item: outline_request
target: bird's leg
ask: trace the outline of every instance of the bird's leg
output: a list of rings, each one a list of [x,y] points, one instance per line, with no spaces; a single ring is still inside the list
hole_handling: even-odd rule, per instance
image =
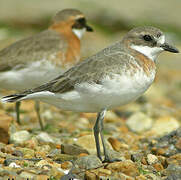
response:
[[[16,119],[18,124],[21,124],[20,119],[20,108],[21,102],[16,102],[15,105],[16,115]]]
[[[99,113],[98,114],[96,122],[94,128],[94,133],[96,145],[97,151],[97,155],[102,162],[109,162],[121,161],[121,159],[113,158],[113,159],[109,157],[108,152],[106,146],[106,144],[103,132],[103,127],[104,129],[103,123],[104,117],[106,113],[106,109],[103,110]],[[100,147],[99,138],[99,134],[100,134],[103,147],[103,148],[105,159],[102,161]]]
[[[101,155],[100,144],[99,140],[99,136],[101,129],[101,122],[104,118],[106,111],[107,110],[103,110],[99,113],[98,113],[96,121],[94,128],[94,135],[96,144],[97,154],[98,158],[102,161]]]
[[[35,110],[37,114],[39,123],[42,131],[43,129],[44,131],[44,124],[42,119],[40,115],[40,102],[39,101],[35,101]]]

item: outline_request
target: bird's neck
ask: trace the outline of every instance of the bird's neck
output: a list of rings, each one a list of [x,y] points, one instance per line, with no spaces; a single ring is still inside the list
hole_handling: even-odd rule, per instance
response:
[[[72,65],[77,63],[79,61],[80,57],[80,40],[72,31],[72,25],[67,23],[61,23],[57,24],[54,24],[49,28],[55,31],[60,34],[61,37],[64,37],[67,42],[66,42],[68,46],[66,51],[65,58],[65,64],[68,64],[66,65],[67,67],[70,63]]]

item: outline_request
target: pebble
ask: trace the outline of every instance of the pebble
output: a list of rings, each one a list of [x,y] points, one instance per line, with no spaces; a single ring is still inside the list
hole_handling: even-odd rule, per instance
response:
[[[126,124],[131,131],[139,133],[147,130],[151,129],[152,125],[153,125],[153,121],[150,117],[145,114],[141,112],[136,112],[127,119]]]
[[[181,128],[180,128],[176,130],[171,132],[170,133],[163,136],[159,138],[157,138],[157,142],[154,144],[152,144],[153,148],[152,146],[152,152],[156,153],[157,154],[163,155],[169,157],[178,153],[180,153],[180,151],[177,147],[178,144],[177,144],[181,136]]]
[[[26,179],[34,179],[36,175],[36,174],[29,172],[24,171],[20,173],[20,177]]]
[[[154,163],[158,162],[158,160],[157,156],[156,156],[152,154],[148,154],[147,157],[147,161],[149,165],[156,164]]]
[[[26,148],[22,148],[21,150],[23,154],[24,158],[33,158],[35,153],[36,152],[32,149]]]
[[[62,163],[61,164],[61,168],[64,169],[71,169],[73,165],[70,161],[66,161]]]
[[[29,132],[25,130],[21,130],[23,131],[19,131],[14,133],[10,135],[10,143],[17,144],[23,144],[23,143],[31,138],[31,136]]]
[[[57,154],[51,158],[53,159],[53,160],[62,162],[66,161],[75,160],[77,159],[77,156],[75,156],[64,154]]]
[[[133,177],[137,177],[135,176],[139,175],[139,172],[136,165],[130,160],[126,160],[121,162],[116,162],[108,164],[106,168],[107,169],[108,169],[114,172],[121,172],[127,175]]]
[[[0,135],[1,139],[0,137],[0,142],[2,142],[6,144],[9,142],[10,135],[9,134],[10,127],[13,120],[13,118],[5,114],[0,113]]]
[[[180,125],[178,121],[174,118],[169,116],[164,116],[166,117],[161,117],[155,121],[155,122],[152,129],[154,131],[155,135],[162,136],[160,135],[164,135],[173,131],[180,127]]]
[[[82,153],[84,153],[88,154],[88,152],[85,148],[84,150],[83,148],[76,145],[74,145],[62,144],[61,147],[61,152],[64,154],[74,155],[78,155]]]
[[[42,132],[35,137],[41,142],[50,143],[54,143],[54,141],[50,135],[49,136],[46,132]]]
[[[41,168],[46,165],[51,165],[45,160],[41,160],[34,165]]]
[[[87,135],[79,137],[76,141],[74,141],[75,144],[87,150],[89,154],[95,154],[93,155],[97,154],[95,142],[94,137],[93,135]],[[106,144],[107,148],[112,149],[112,147],[108,141],[106,139]],[[100,149],[101,147],[101,152],[103,152],[103,148],[101,145]],[[100,141],[101,143],[101,138]]]
[[[79,168],[88,170],[89,169],[94,169],[99,167],[102,166],[102,163],[98,157],[94,155],[87,155],[89,156],[84,156],[79,158],[75,161],[75,165],[76,163],[79,167]]]
[[[23,157],[23,155],[22,151],[18,150],[14,150],[12,153],[12,155],[19,157]]]
[[[112,173],[110,170],[102,168],[100,168],[98,169],[99,173],[107,175],[111,175]]]
[[[130,147],[126,144],[121,142],[115,138],[110,137],[109,139],[108,137],[108,141],[112,146],[115,151],[120,151],[122,149],[126,149],[126,150]]]
[[[175,177],[173,176],[177,177],[178,180],[181,179],[181,165],[180,165],[170,164],[172,165],[168,165],[168,167],[166,169],[166,174],[171,177],[169,177],[170,179],[168,180],[171,180],[171,178]]]
[[[18,165],[14,162],[13,162],[9,164],[9,167],[15,168],[19,168],[22,167]]]

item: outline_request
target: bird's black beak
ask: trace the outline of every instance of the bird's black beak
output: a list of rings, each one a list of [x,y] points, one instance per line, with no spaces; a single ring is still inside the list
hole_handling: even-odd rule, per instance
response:
[[[167,43],[165,43],[160,46],[160,47],[164,49],[166,51],[168,51],[174,53],[179,53],[179,50],[175,47],[172,46]]]
[[[87,25],[87,24],[85,25],[86,31],[90,32],[93,32],[93,28]]]

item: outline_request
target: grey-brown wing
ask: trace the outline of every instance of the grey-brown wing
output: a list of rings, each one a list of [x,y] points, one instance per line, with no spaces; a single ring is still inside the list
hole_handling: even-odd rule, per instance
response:
[[[8,69],[16,68],[20,68],[25,66],[29,63],[35,61],[44,59],[46,57],[51,57],[51,55],[56,53],[56,52],[60,50],[64,53],[65,53],[67,47],[67,43],[63,36],[52,30],[47,30],[28,38],[18,41],[4,49],[0,51],[0,72],[10,70]]]
[[[122,51],[116,52],[118,51],[111,50],[107,48],[103,50],[97,54],[81,62],[67,71],[63,74],[48,83],[41,86],[37,88],[33,89],[33,92],[47,91],[54,92],[62,93],[67,92],[73,90],[75,85],[78,84],[85,82],[93,83],[97,83],[100,84],[102,79],[106,76],[111,73],[117,74],[121,74],[121,70],[123,66],[128,66],[127,59],[131,57]]]

